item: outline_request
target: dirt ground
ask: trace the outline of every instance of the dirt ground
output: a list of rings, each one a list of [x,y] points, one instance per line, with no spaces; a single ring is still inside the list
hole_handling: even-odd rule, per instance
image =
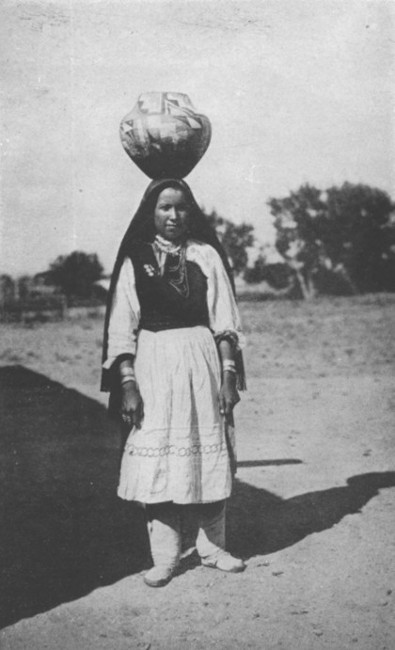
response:
[[[395,294],[319,300],[310,304],[298,302],[244,302],[240,306],[248,340],[246,359],[249,389],[236,411],[238,439],[238,475],[228,512],[228,542],[230,550],[246,559],[248,567],[244,574],[232,575],[201,567],[193,553],[184,559],[179,575],[163,590],[145,587],[141,576],[150,564],[142,512],[115,497],[122,434],[105,416],[106,397],[98,392],[102,320],[84,319],[31,327],[0,325],[0,475],[2,480],[0,545],[2,561],[0,650],[201,650],[205,649],[322,650],[393,650],[395,646],[395,565],[394,348]]]

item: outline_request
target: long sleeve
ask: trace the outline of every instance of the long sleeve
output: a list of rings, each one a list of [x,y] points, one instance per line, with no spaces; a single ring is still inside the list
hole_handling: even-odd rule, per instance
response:
[[[229,279],[219,255],[212,247],[206,244],[192,243],[188,251],[188,258],[198,263],[202,269],[207,278],[208,287],[207,294],[207,303],[210,327],[216,340],[224,334],[230,334],[236,342],[236,349],[241,351],[245,346],[245,338],[242,331],[240,316]]]
[[[136,291],[135,282],[135,276],[132,261],[126,257],[120,272],[113,299],[109,323],[108,334],[108,353],[103,368],[109,369],[117,357],[122,354],[135,354],[136,350],[136,332],[140,318],[140,307]]]

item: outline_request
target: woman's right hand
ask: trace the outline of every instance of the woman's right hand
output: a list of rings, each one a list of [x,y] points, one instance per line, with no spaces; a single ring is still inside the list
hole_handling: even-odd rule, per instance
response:
[[[143,403],[137,384],[133,381],[125,382],[121,387],[122,391],[121,406],[121,415],[123,422],[131,428],[134,426],[140,428],[143,417]]]

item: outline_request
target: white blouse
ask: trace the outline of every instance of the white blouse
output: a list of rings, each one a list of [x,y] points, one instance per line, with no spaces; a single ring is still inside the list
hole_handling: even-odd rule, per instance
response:
[[[187,243],[186,260],[197,263],[207,280],[207,304],[210,329],[215,337],[225,332],[231,332],[236,337],[238,350],[245,346],[245,340],[241,328],[240,318],[230,282],[220,257],[216,250],[209,245],[190,239]],[[140,306],[136,290],[134,269],[131,259],[126,257],[121,268],[119,277],[113,298],[108,331],[108,355],[103,367],[109,369],[119,355],[127,353],[135,355],[136,351],[136,343],[140,317]]]

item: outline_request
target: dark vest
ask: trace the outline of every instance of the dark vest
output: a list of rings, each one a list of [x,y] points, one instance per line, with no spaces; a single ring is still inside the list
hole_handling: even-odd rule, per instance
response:
[[[207,294],[207,279],[200,268],[195,262],[186,261],[186,271],[189,289],[188,295],[182,296],[177,289],[169,283],[169,277],[166,264],[163,276],[160,276],[159,267],[152,246],[144,242],[136,242],[130,251],[130,257],[134,267],[137,295],[139,300],[141,312],[139,328],[156,332],[161,330],[191,327],[198,325],[209,326],[209,319],[206,300]],[[144,265],[150,265],[155,271],[154,275],[150,276]]]

